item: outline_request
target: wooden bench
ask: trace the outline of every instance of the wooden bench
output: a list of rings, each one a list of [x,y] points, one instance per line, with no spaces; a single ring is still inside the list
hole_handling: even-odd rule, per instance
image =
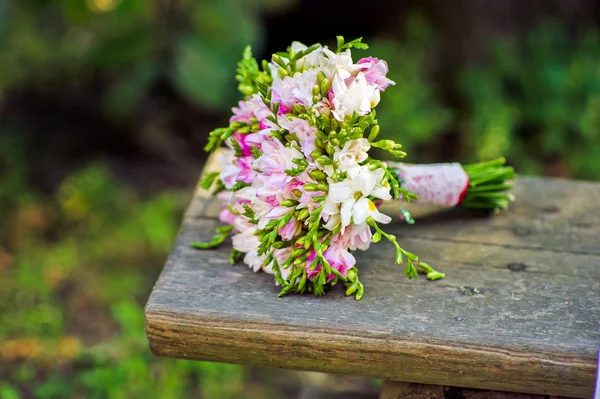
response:
[[[278,299],[272,276],[253,272],[243,264],[229,265],[229,242],[214,250],[200,251],[190,248],[190,242],[210,239],[218,223],[219,201],[198,190],[189,208],[174,248],[145,308],[146,331],[152,353],[159,356],[359,375],[385,379],[381,398],[543,398],[548,395],[582,398],[592,398],[595,380],[597,351],[600,344],[600,184],[553,179],[519,178],[515,192],[517,200],[507,212],[490,216],[458,209],[441,210],[415,204],[408,207],[418,223],[412,226],[395,220],[388,229],[400,238],[403,246],[448,275],[445,279],[432,282],[423,277],[409,282],[403,275],[403,267],[393,263],[394,248],[383,242],[356,254],[366,296],[360,301],[344,296],[342,287],[336,287],[322,297],[292,295]],[[511,395],[470,390],[466,388],[524,393],[536,395]],[[383,205],[387,214],[398,214],[398,204],[390,203]],[[461,387],[460,396],[447,396],[449,387]],[[206,166],[210,170],[217,170],[214,155]],[[408,385],[389,381],[417,383]]]

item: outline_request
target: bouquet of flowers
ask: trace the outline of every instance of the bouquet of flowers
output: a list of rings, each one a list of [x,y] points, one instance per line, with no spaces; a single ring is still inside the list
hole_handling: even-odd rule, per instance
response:
[[[220,227],[211,242],[192,244],[198,248],[213,248],[232,235],[231,263],[242,256],[245,263],[255,271],[262,270],[273,275],[281,290],[280,294],[311,292],[323,296],[326,287],[344,281],[347,295],[363,296],[364,286],[359,280],[354,251],[365,250],[385,237],[396,247],[396,264],[406,262],[405,274],[409,279],[417,276],[417,265],[433,280],[445,276],[418,260],[417,256],[401,247],[394,235],[385,232],[381,227],[392,219],[378,210],[379,202],[399,199],[424,201],[439,205],[492,209],[505,209],[513,197],[505,192],[512,187],[506,181],[514,176],[513,168],[503,167],[504,159],[467,166],[457,164],[413,165],[385,162],[371,156],[370,151],[374,148],[386,151],[398,159],[405,156],[400,144],[390,140],[376,140],[380,129],[377,123],[375,109],[380,100],[380,93],[395,83],[386,77],[388,67],[385,61],[370,57],[353,62],[351,50],[369,48],[360,38],[347,43],[338,35],[336,52],[319,44],[308,47],[295,41],[286,51],[274,54],[270,62],[263,60],[260,66],[252,56],[250,48],[246,48],[237,70],[239,89],[245,97],[233,111],[229,126],[211,131],[206,151],[213,151],[224,143],[230,150],[221,160],[222,172],[205,174],[201,182],[203,189],[213,187],[225,204],[219,219],[227,225]],[[413,222],[409,214],[404,212],[405,221]]]

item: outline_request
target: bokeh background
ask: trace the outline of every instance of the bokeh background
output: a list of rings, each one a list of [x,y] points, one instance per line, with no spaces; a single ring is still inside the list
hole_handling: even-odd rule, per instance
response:
[[[308,389],[354,389],[375,393],[377,382],[353,380],[332,383],[328,376],[155,358],[148,351],[143,329],[143,306],[165,260],[205,158],[202,149],[210,129],[226,123],[230,107],[239,99],[234,78],[235,65],[245,44],[251,44],[259,57],[284,49],[293,40],[331,44],[338,33],[350,39],[363,35],[372,55],[386,59],[397,85],[384,93],[377,114],[384,134],[404,144],[410,162],[486,160],[503,154],[520,173],[600,180],[600,5],[593,0],[397,0],[393,1],[207,0],[0,0],[0,398],[249,398],[310,397]]]

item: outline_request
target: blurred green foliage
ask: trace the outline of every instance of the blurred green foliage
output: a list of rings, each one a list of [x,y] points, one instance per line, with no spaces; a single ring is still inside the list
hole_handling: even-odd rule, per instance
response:
[[[433,69],[441,68],[436,36],[418,15],[411,15],[404,24],[403,40],[376,39],[372,41],[370,53],[387,60],[390,68],[389,77],[398,83],[384,93],[377,111],[383,135],[387,135],[403,144],[408,153],[407,162],[434,162],[424,149],[444,146],[444,135],[452,135],[455,145],[447,151],[454,151],[462,161],[479,161],[505,156],[520,174],[546,174],[589,179],[600,179],[600,72],[600,29],[593,27],[580,27],[574,33],[557,21],[548,21],[528,32],[524,39],[513,35],[500,36],[492,40],[488,47],[483,61],[470,64],[454,73],[457,84],[436,81],[431,74]],[[451,90],[455,104],[447,104],[440,95],[442,89]]]
[[[147,198],[113,177],[101,163],[92,164],[64,180],[51,195],[42,195],[29,185],[31,158],[26,137],[8,133],[3,124],[0,133],[0,379],[0,399],[83,397],[87,398],[282,397],[276,388],[249,386],[248,370],[237,366],[153,358],[148,349],[143,330],[143,305],[170,249],[184,205],[174,191]],[[570,30],[559,22],[547,22],[521,36],[505,34],[489,42],[481,60],[444,74],[452,81],[441,81],[443,36],[416,14],[404,19],[397,37],[371,37],[369,54],[386,60],[390,68],[389,77],[398,83],[383,94],[377,112],[383,135],[403,143],[410,162],[431,162],[446,151],[465,161],[484,160],[504,154],[520,173],[549,173],[570,177],[600,179],[600,29],[582,26]],[[247,43],[258,53],[262,42],[261,12],[289,5],[289,0],[164,0],[0,0],[0,100],[21,89],[58,94],[70,87],[84,88],[99,101],[106,117],[131,121],[136,109],[157,84],[164,82],[203,109],[222,111],[224,118],[238,97],[234,76],[236,63]]]
[[[377,118],[381,127],[381,137],[392,138],[403,145],[403,150],[407,152],[409,162],[436,161],[418,151],[422,145],[436,139],[448,129],[452,121],[453,113],[451,109],[443,104],[438,97],[430,76],[433,62],[431,58],[437,45],[434,33],[424,20],[417,13],[408,17],[403,25],[402,35],[404,40],[400,42],[389,38],[376,38],[370,41],[368,53],[387,62],[389,67],[388,77],[396,82],[396,86],[390,86],[382,95],[381,101],[377,108]]]
[[[0,199],[3,218],[0,251],[0,381],[0,398],[7,399],[26,397],[47,398],[117,398],[246,397],[246,371],[242,367],[222,364],[158,359],[150,354],[144,332],[143,306],[176,234],[183,204],[174,194],[159,194],[150,199],[143,199],[128,187],[114,179],[102,164],[91,165],[65,180],[51,197],[42,196],[28,187],[22,168],[17,167],[20,156],[13,147],[0,146],[4,150],[11,148],[13,162],[0,179],[0,187],[11,187],[13,198],[4,191]]]
[[[41,90],[50,90],[62,86],[86,84],[94,80],[103,81],[102,101],[108,115],[127,116],[159,79],[170,82],[182,93],[203,107],[224,110],[236,100],[234,75],[236,62],[246,44],[259,47],[262,30],[259,19],[263,7],[277,8],[283,5],[281,1],[207,0],[199,2],[186,0],[164,1],[129,0],[59,0],[55,1],[25,0],[14,1],[0,0],[0,32],[0,97],[10,89],[24,85]]]
[[[526,35],[525,40],[510,37],[498,38],[490,48],[490,59],[485,65],[468,67],[461,74],[462,87],[468,110],[464,116],[464,134],[479,158],[490,158],[506,154],[521,173],[545,173],[543,167],[552,162],[560,161],[560,174],[582,178],[595,179],[600,178],[600,59],[600,32],[597,28],[579,27],[576,32],[570,32],[558,22],[546,22]]]

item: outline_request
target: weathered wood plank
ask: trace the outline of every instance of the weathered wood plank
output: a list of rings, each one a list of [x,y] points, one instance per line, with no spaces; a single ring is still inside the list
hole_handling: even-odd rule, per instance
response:
[[[518,201],[510,211],[487,218],[459,211],[435,213],[428,207],[410,206],[418,218],[414,227],[395,222],[388,228],[401,238],[403,245],[448,274],[446,279],[432,283],[423,278],[410,282],[403,277],[403,268],[393,264],[393,249],[387,244],[379,244],[365,253],[356,253],[366,294],[360,302],[344,297],[341,289],[334,289],[321,299],[307,295],[277,298],[271,275],[255,274],[243,265],[228,266],[229,243],[214,251],[195,251],[189,242],[208,239],[218,224],[214,219],[220,208],[216,201],[196,196],[186,215],[178,240],[146,307],[146,327],[151,349],[156,355],[361,375],[393,380],[549,395],[590,397],[593,389],[596,351],[600,343],[600,223],[594,223],[600,214],[600,185],[555,180],[525,179],[517,182]],[[525,227],[532,234],[521,234]]]
[[[401,230],[413,236],[468,242],[475,244],[482,243],[511,247],[543,248],[557,252],[600,254],[598,235],[600,228],[600,200],[598,196],[600,189],[598,184],[557,179],[543,179],[526,177],[518,179],[514,192],[518,200],[512,204],[509,211],[498,216],[458,209],[445,210],[441,213],[432,213],[433,207],[417,206],[410,207],[418,223]],[[384,206],[383,210],[393,214],[397,204],[389,203]]]

